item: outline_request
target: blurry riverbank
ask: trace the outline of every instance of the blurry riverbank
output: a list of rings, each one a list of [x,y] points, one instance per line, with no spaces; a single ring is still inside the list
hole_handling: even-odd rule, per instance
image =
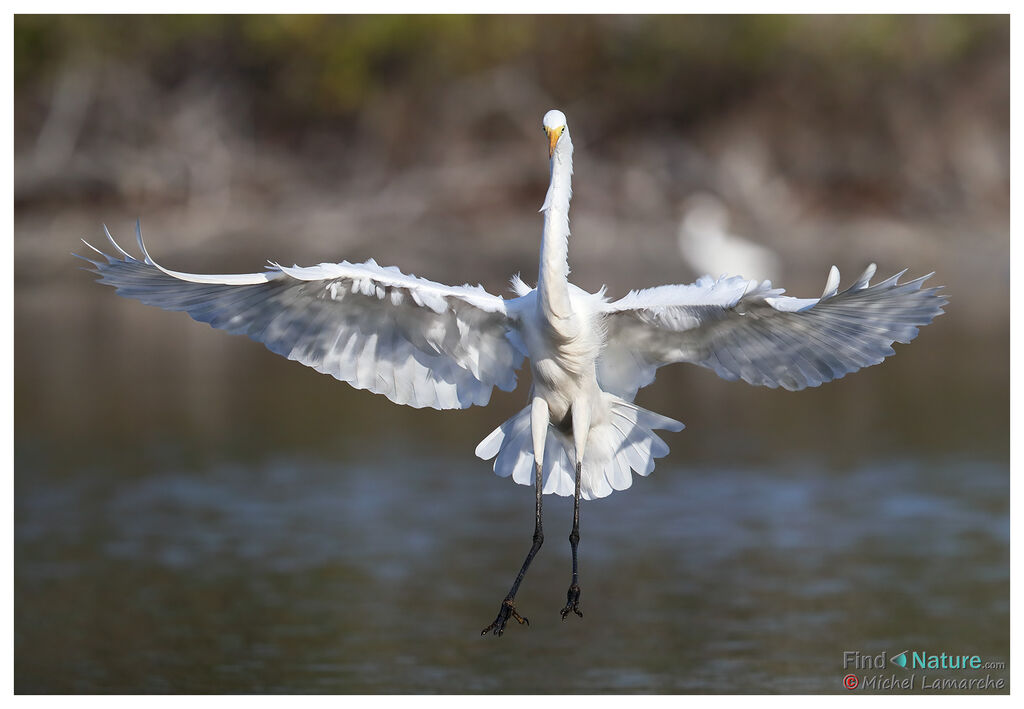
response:
[[[949,288],[962,327],[999,331],[1008,318],[1009,114],[1007,23],[998,18],[495,18],[463,23],[454,18],[236,18],[19,18],[16,59],[15,260],[19,287],[68,276],[66,253],[76,238],[96,238],[102,221],[127,240],[133,219],[140,216],[155,254],[182,270],[258,270],[265,258],[297,263],[370,258],[446,282],[478,281],[500,293],[511,273],[535,274],[540,205],[548,176],[538,120],[556,104],[568,114],[577,148],[571,252],[577,283],[591,289],[607,283],[613,292],[701,275],[679,252],[676,238],[689,196],[699,192],[715,194],[728,210],[730,230],[780,256],[783,285],[801,296],[819,292],[832,262],[851,278],[871,259],[885,272],[910,267],[913,274],[934,270]],[[547,62],[555,36],[579,53],[573,62]],[[452,53],[467,52],[464,63],[424,41],[450,39]],[[133,39],[107,47],[105,39],[126,35]]]

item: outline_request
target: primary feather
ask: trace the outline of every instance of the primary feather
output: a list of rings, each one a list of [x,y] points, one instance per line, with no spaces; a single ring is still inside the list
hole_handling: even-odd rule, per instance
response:
[[[795,390],[817,386],[883,360],[894,353],[894,342],[909,343],[923,326],[941,313],[946,300],[935,288],[921,289],[930,274],[901,284],[897,281],[903,272],[871,287],[868,283],[876,268],[873,263],[849,289],[838,293],[839,271],[833,266],[821,299],[802,299],[786,296],[768,282],[747,281],[739,277],[701,278],[694,285],[662,287],[633,292],[607,306],[609,336],[599,364],[599,378],[606,390],[630,398],[654,380],[656,369],[662,365],[686,361],[710,368],[727,380],[742,379],[751,384]]]
[[[118,294],[166,309],[185,311],[196,320],[233,334],[242,334],[264,344],[270,350],[360,388],[385,395],[391,401],[419,408],[455,409],[487,404],[493,387],[512,391],[524,354],[508,337],[511,327],[505,301],[475,286],[451,287],[401,273],[397,268],[381,267],[374,262],[327,264],[306,268],[271,265],[264,273],[211,275],[176,272],[161,267],[149,256],[139,235],[139,246],[145,258],[139,261],[110,238],[119,257],[102,254],[102,259],[88,259],[104,284],[115,287]]]

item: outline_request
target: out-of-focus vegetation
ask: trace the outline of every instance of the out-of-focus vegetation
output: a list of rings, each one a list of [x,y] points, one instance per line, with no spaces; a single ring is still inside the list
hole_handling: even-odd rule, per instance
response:
[[[714,112],[730,96],[778,74],[800,75],[834,96],[850,95],[848,81],[866,84],[904,74],[915,80],[948,71],[971,57],[1004,44],[1009,27],[1004,18],[996,16],[867,17],[753,16],[592,17],[584,16],[296,16],[21,16],[16,19],[15,64],[17,89],[26,89],[52,75],[69,61],[98,60],[131,63],[171,86],[198,72],[245,84],[254,95],[261,114],[305,120],[350,117],[366,101],[385,90],[419,94],[424,86],[471,75],[510,62],[524,62],[537,76],[542,88],[556,96],[598,91],[622,111],[630,111],[630,98],[640,98],[646,113],[664,119]],[[651,92],[661,94],[652,104]]]

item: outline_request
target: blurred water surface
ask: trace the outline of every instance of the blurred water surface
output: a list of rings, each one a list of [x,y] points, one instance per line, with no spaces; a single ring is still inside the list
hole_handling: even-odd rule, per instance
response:
[[[944,316],[885,364],[815,390],[793,394],[722,381],[698,368],[667,369],[641,402],[688,424],[650,478],[582,509],[581,565],[585,619],[558,619],[569,577],[569,500],[546,497],[546,542],[517,599],[531,627],[513,627],[501,638],[481,638],[527,549],[532,531],[532,491],[496,478],[471,454],[476,441],[521,405],[528,382],[516,393],[496,395],[491,407],[463,412],[416,411],[400,407],[273,356],[257,345],[121,299],[77,272],[65,287],[23,288],[16,303],[15,592],[16,690],[25,692],[840,692],[843,650],[963,652],[1009,661],[1009,530],[1006,342],[955,337],[956,316]],[[135,318],[162,322],[136,338]]]

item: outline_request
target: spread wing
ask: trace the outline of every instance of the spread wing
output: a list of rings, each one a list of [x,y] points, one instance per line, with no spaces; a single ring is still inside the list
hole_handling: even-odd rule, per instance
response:
[[[759,284],[739,277],[701,278],[695,284],[664,286],[630,293],[621,300],[605,304],[608,341],[598,364],[598,379],[605,390],[631,400],[639,389],[654,381],[656,368],[673,362],[689,362],[708,367],[727,380],[742,379],[751,384],[796,390],[819,385],[880,361],[894,353],[893,342],[908,343],[941,312],[947,300],[936,288],[922,289],[922,283],[933,274],[900,284],[898,280],[905,271],[873,286],[868,284],[876,269],[873,263],[850,289],[838,293],[839,271],[833,266],[821,299],[800,299],[786,296],[767,281]]]
[[[523,359],[504,300],[477,286],[450,287],[400,272],[397,268],[379,266],[375,262],[324,264],[307,268],[270,265],[264,273],[221,275],[186,274],[165,269],[150,258],[137,228],[138,242],[144,260],[135,259],[106,233],[117,255],[110,256],[88,245],[103,258],[87,258],[102,283],[113,286],[120,295],[169,310],[184,310],[194,319],[230,333],[247,335],[272,351],[360,388],[385,395],[391,401],[419,408],[456,409],[487,403],[494,386],[510,391],[516,386],[516,372]]]

